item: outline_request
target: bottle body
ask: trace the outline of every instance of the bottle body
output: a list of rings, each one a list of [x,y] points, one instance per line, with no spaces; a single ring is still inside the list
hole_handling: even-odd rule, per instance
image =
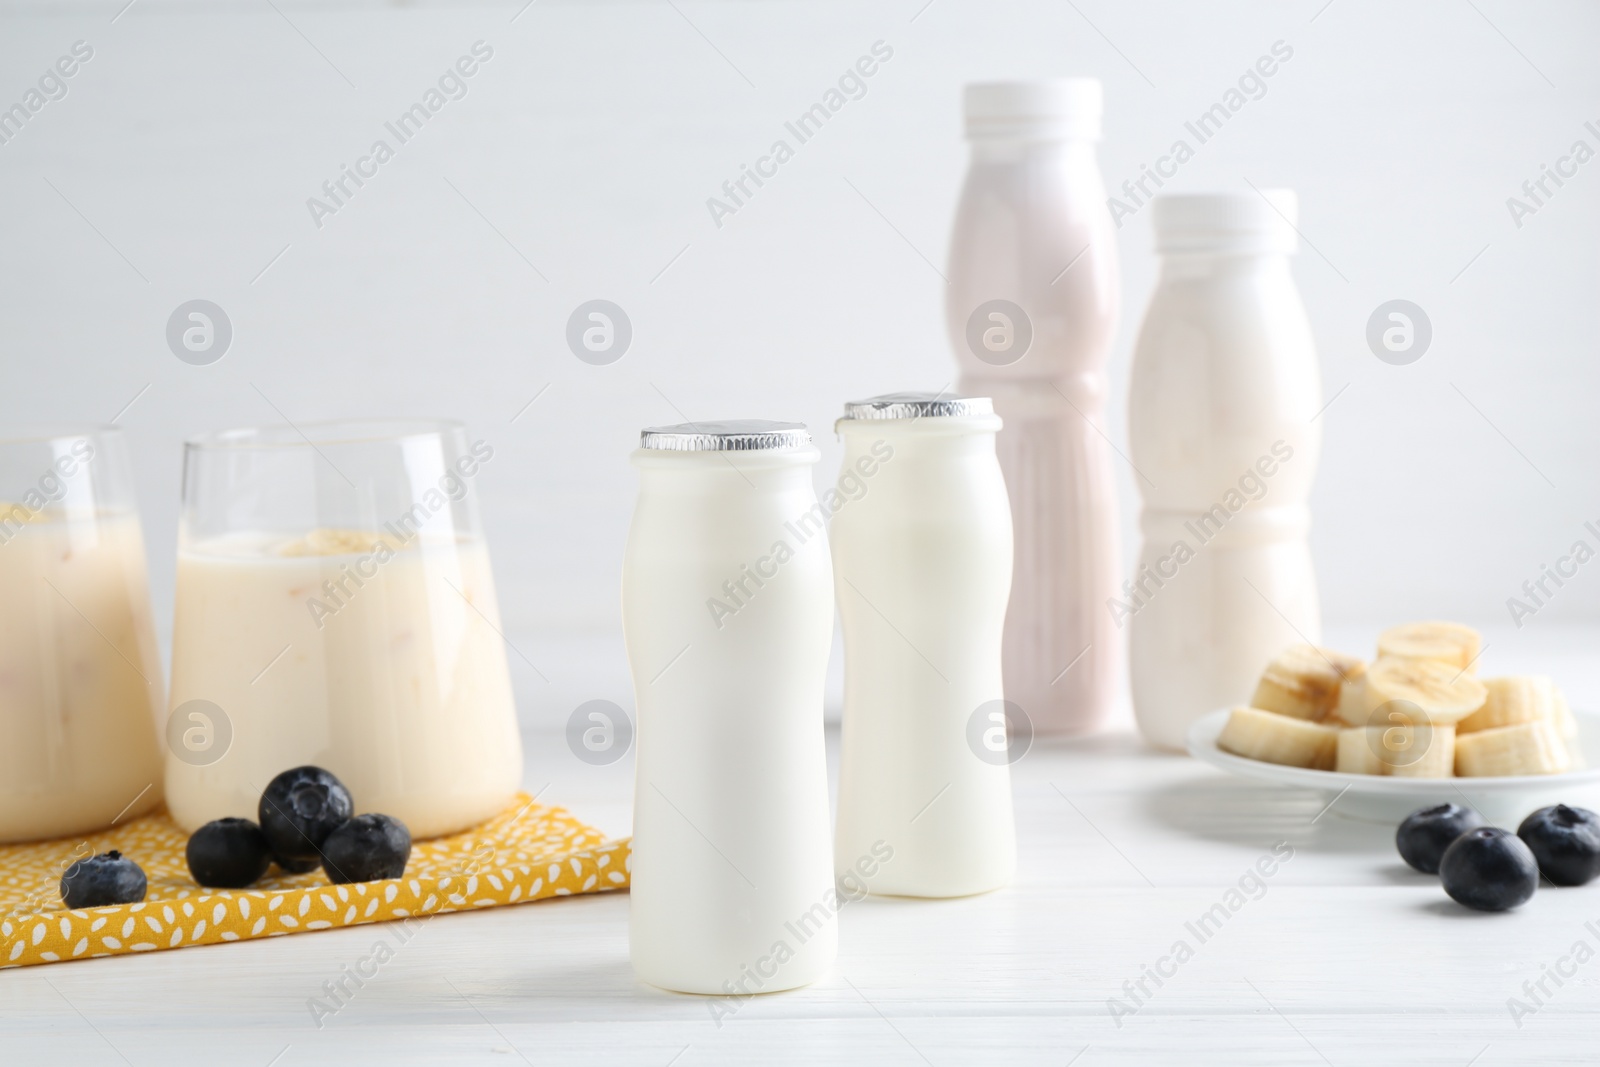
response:
[[[1096,729],[1113,713],[1118,691],[1121,641],[1102,608],[1120,573],[1112,460],[1104,436],[1105,363],[1119,303],[1115,241],[1092,143],[1098,132],[1099,90],[1094,83],[1091,126],[1039,131],[1038,120],[974,129],[972,86],[968,100],[972,157],[952,235],[946,317],[960,368],[960,391],[991,397],[1004,425],[996,445],[1010,500],[1015,542],[1015,567],[1005,633],[1004,664],[1006,697],[1024,707],[1041,734],[1075,734]]]
[[[1205,542],[1195,531],[1202,528],[1193,514],[1143,514],[1141,521],[1142,544],[1137,574],[1171,575],[1161,587],[1147,577],[1128,623],[1132,696],[1139,729],[1149,743],[1164,750],[1183,751],[1188,727],[1204,714],[1222,707],[1247,703],[1269,659],[1291,644],[1320,641],[1320,612],[1311,557],[1305,539],[1308,521],[1297,508],[1284,508],[1281,515],[1235,516],[1228,530]],[[1193,558],[1180,564],[1172,548],[1183,542],[1194,550]]]
[[[932,897],[958,896],[993,890],[1011,881],[1016,855],[1008,765],[975,752],[969,728],[976,714],[1002,700],[1002,635],[1011,580],[1011,533],[1005,486],[992,442],[1000,420],[988,416],[840,421],[846,447],[838,492],[844,501],[830,528],[837,596],[845,643],[845,678],[835,870],[842,883],[853,879],[871,893]]]
[[[1293,233],[1275,238],[1224,236],[1216,249],[1200,245],[1165,250],[1162,273],[1136,343],[1130,393],[1130,456],[1140,473],[1142,548],[1135,573],[1108,605],[1108,611],[1129,633],[1132,693],[1139,729],[1157,747],[1181,749],[1191,722],[1218,707],[1247,701],[1264,665],[1288,644],[1320,640],[1320,610],[1307,537],[1310,522],[1307,504],[1320,449],[1320,380],[1310,326],[1288,267]]]
[[[641,483],[623,568],[623,624],[638,709],[629,947],[635,971],[648,983],[674,991],[709,994],[770,992],[810,983],[827,971],[836,953],[836,927],[822,714],[824,681],[832,631],[832,574],[823,517],[809,478],[818,453],[809,447],[799,453],[634,453]]]

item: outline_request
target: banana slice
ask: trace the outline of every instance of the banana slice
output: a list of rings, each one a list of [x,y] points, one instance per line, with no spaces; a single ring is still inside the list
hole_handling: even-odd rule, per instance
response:
[[[1341,685],[1338,704],[1329,719],[1350,727],[1364,726],[1368,717],[1369,709],[1366,700],[1366,668],[1357,676],[1353,676]]]
[[[1397,724],[1387,726],[1375,725],[1340,729],[1335,770],[1339,772],[1421,778],[1443,778],[1453,776],[1455,757],[1455,728],[1451,726]]]
[[[1362,699],[1365,713],[1361,725],[1412,725],[1453,726],[1482,708],[1488,696],[1484,684],[1451,664],[1436,660],[1393,658],[1380,658],[1367,672],[1362,689]],[[1396,712],[1409,721],[1401,722],[1395,718]]]
[[[1571,757],[1553,725],[1546,719],[1477,731],[1461,736],[1456,741],[1456,774],[1465,777],[1486,777],[1565,773],[1571,766]]]
[[[1446,778],[1454,776],[1456,727],[1447,725],[1382,727],[1381,745],[1386,753],[1386,773],[1395,777],[1422,778]]]
[[[1251,706],[1296,718],[1319,722],[1327,718],[1338,704],[1342,684],[1347,679],[1365,674],[1365,664],[1360,659],[1306,644],[1288,647],[1267,665],[1250,702]]]
[[[1554,707],[1552,717],[1552,721],[1556,728],[1558,735],[1568,742],[1575,742],[1578,735],[1578,724],[1563,693],[1552,685],[1554,696]]]
[[[1470,674],[1475,673],[1475,663],[1481,649],[1481,636],[1470,627],[1451,622],[1421,622],[1398,625],[1383,631],[1378,638],[1378,656],[1414,660],[1435,660],[1448,663]]]
[[[1331,770],[1335,765],[1339,730],[1258,708],[1234,708],[1217,742],[1220,749],[1245,757],[1288,766]]]
[[[1384,765],[1379,756],[1380,749],[1373,734],[1374,728],[1362,726],[1339,729],[1335,770],[1340,773],[1382,775],[1385,771]]]
[[[1550,678],[1543,676],[1508,676],[1483,679],[1486,692],[1486,701],[1482,708],[1457,724],[1458,733],[1463,734],[1525,722],[1544,720],[1556,721],[1558,693]]]

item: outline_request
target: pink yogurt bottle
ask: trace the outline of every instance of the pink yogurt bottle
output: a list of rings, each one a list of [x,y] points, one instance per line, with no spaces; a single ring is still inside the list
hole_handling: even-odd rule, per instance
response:
[[[951,241],[946,318],[960,368],[959,392],[990,397],[1004,424],[996,444],[1009,495],[1015,540],[1014,575],[1002,647],[1005,697],[1023,708],[1039,734],[1079,734],[1103,726],[1117,704],[1121,636],[1106,608],[1120,575],[1111,450],[1103,432],[1106,386],[1104,370],[1120,297],[1114,234],[1095,154],[1102,107],[1101,84],[1093,79],[968,84],[965,96],[966,132],[972,152]]]

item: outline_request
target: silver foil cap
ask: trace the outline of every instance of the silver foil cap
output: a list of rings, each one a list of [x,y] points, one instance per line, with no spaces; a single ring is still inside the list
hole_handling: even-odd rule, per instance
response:
[[[944,392],[913,392],[886,393],[879,396],[845,404],[845,420],[879,420],[939,417],[984,416],[993,415],[993,401],[987,397],[972,397],[955,395]]]
[[[678,451],[773,451],[798,449],[811,445],[812,439],[803,423],[762,420],[725,420],[681,424],[669,426],[647,427],[641,431],[640,447],[649,450]]]

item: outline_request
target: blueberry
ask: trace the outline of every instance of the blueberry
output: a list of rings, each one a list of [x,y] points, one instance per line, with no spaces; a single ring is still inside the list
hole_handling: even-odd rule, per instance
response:
[[[1470,908],[1485,911],[1502,911],[1522,905],[1533,896],[1537,887],[1539,871],[1533,852],[1521,839],[1507,830],[1494,827],[1481,827],[1462,834],[1446,850],[1440,862],[1439,872],[1444,889],[1456,901]]]
[[[1517,833],[1533,852],[1541,872],[1556,886],[1573,886],[1585,884],[1600,874],[1600,818],[1592,811],[1559,804],[1537,810],[1524,819]]]
[[[203,826],[190,837],[185,851],[188,867],[196,883],[204,887],[243,888],[253,884],[266,872],[272,861],[271,850],[265,835],[257,824],[247,819],[230,817],[211,821]]]
[[[405,871],[411,848],[411,837],[405,825],[395,818],[380,814],[362,814],[349,820],[327,837],[323,844],[323,867],[331,883],[363,882],[400,877]]]
[[[300,873],[314,869],[320,860],[323,841],[353,814],[353,803],[349,791],[332,773],[314,766],[303,766],[286,771],[275,777],[264,790],[258,808],[259,823],[275,859],[285,870]]]
[[[68,867],[60,883],[61,896],[67,909],[79,909],[140,902],[146,898],[147,878],[138,865],[114,849],[105,853],[78,860]]]
[[[1464,832],[1485,825],[1485,819],[1475,810],[1451,802],[1413,812],[1401,823],[1396,834],[1396,845],[1400,855],[1407,864],[1420,872],[1434,874],[1439,872],[1441,858],[1448,846]]]

